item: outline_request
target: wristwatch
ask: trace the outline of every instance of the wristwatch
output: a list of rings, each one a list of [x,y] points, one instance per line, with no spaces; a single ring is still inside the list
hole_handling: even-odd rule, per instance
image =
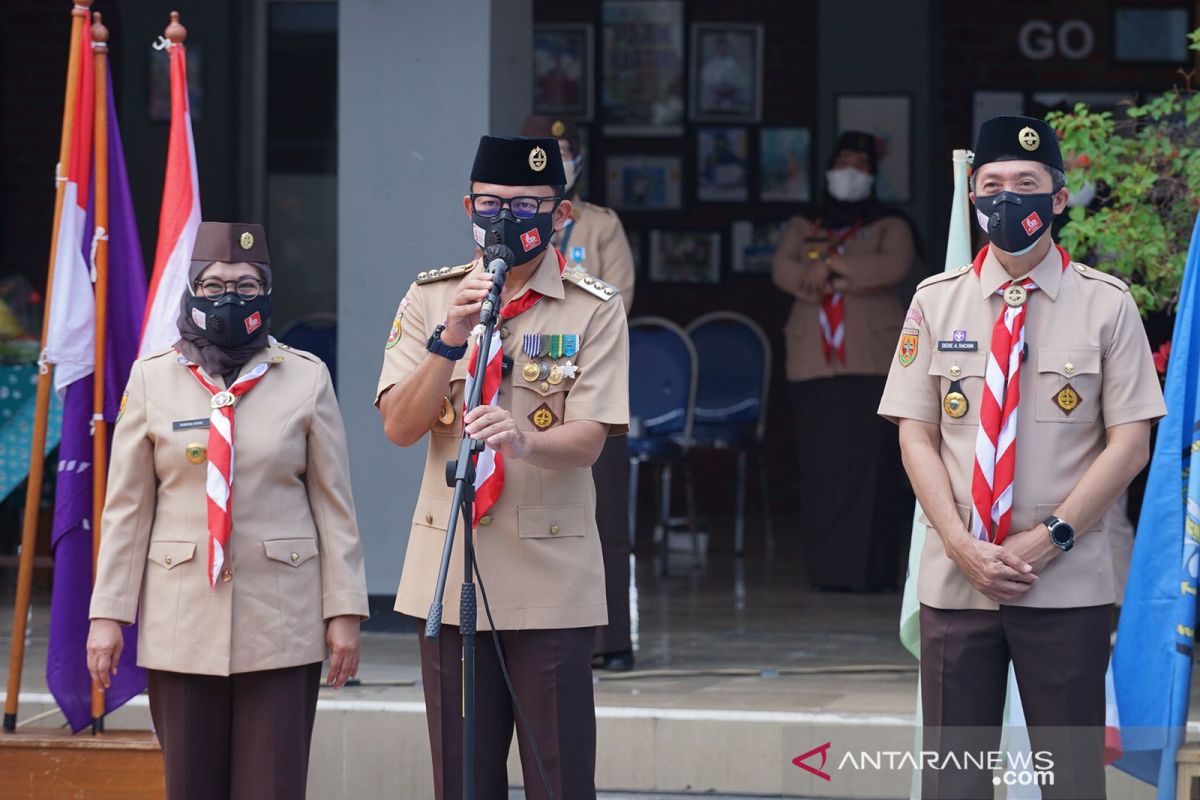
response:
[[[428,340],[426,344],[426,349],[430,352],[452,361],[458,361],[465,355],[467,348],[467,343],[457,347],[451,347],[441,340],[441,336],[446,328],[446,324],[442,323],[437,326]]]
[[[1074,546],[1075,538],[1075,532],[1073,527],[1068,523],[1052,515],[1045,519],[1043,523],[1048,529],[1050,538],[1053,544],[1064,552],[1068,551]]]

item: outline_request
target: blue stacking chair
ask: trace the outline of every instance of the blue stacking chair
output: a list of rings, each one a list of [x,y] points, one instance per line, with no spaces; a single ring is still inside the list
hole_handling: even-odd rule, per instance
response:
[[[288,325],[276,335],[277,340],[292,347],[310,352],[319,357],[327,366],[336,388],[337,370],[336,358],[337,322],[337,315],[327,312],[314,312],[300,318]]]
[[[694,424],[691,439],[692,448],[731,451],[737,453],[737,477],[734,549],[737,556],[744,553],[748,460],[754,454],[760,479],[762,508],[766,541],[769,551],[773,544],[768,486],[763,444],[772,359],[770,343],[761,327],[747,316],[732,312],[713,312],[697,318],[685,328],[698,355],[699,373]]]
[[[668,574],[670,532],[673,522],[671,515],[671,482],[673,465],[680,464],[687,468],[687,456],[692,434],[698,371],[696,351],[684,330],[667,319],[656,317],[641,317],[629,321],[630,365],[630,404],[631,422],[628,443],[630,466],[629,526],[631,539],[635,536],[639,466],[644,463],[658,466],[660,487],[658,502],[658,520],[655,531],[660,543],[660,570],[664,576]],[[693,550],[698,550],[692,499],[689,494],[687,523],[693,536]]]

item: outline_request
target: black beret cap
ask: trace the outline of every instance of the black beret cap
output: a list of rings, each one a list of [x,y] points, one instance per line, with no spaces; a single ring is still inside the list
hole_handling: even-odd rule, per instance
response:
[[[505,137],[481,136],[470,176],[471,181],[513,186],[565,185],[566,179],[558,141],[554,138],[526,137]]]
[[[1036,161],[1059,170],[1064,170],[1064,164],[1056,133],[1050,125],[1041,119],[1021,116],[998,116],[985,121],[980,127],[974,149],[973,169],[977,170],[985,164],[999,161],[1020,160]]]

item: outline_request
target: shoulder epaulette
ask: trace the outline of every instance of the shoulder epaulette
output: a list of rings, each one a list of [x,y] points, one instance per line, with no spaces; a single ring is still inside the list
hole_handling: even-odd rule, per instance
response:
[[[932,275],[919,283],[917,288],[920,289],[939,282],[950,280],[961,277],[971,271],[971,265],[962,265],[960,267]]]
[[[1103,282],[1113,286],[1123,291],[1128,291],[1128,285],[1118,277],[1112,275],[1077,262],[1072,262],[1072,268],[1083,277]]]
[[[606,301],[611,299],[619,294],[620,290],[616,287],[602,280],[591,275],[581,268],[567,268],[563,274],[563,280],[572,284]]]
[[[453,267],[446,267],[420,272],[416,278],[416,283],[421,285],[463,275],[469,272],[476,266],[476,262],[472,262],[464,265]]]
[[[176,353],[174,347],[170,347],[159,351],[155,352],[142,357],[140,360],[147,361],[159,358],[163,356]]]
[[[281,342],[277,342],[277,347],[293,355],[318,364],[323,363],[321,359],[316,355],[310,352],[298,349]]]

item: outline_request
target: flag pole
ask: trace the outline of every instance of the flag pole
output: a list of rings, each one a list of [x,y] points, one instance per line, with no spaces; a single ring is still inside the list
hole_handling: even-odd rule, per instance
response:
[[[107,92],[109,31],[102,23],[101,12],[94,12],[91,36],[95,65],[94,181],[95,204],[92,255],[95,301],[95,332],[93,386],[93,460],[92,522],[93,542],[93,585],[100,543],[102,514],[105,502],[107,471],[107,425],[104,415],[106,383],[106,335],[107,331],[109,202],[108,185]],[[102,732],[105,709],[105,696],[100,686],[94,680],[91,691],[92,735]]]
[[[31,600],[32,574],[37,535],[44,468],[51,384],[51,365],[43,359],[39,365],[33,436],[25,501],[16,598],[15,602],[3,726],[7,733],[15,732],[23,664],[28,614]],[[69,165],[71,138],[79,87],[80,60],[78,55],[85,21],[93,0],[74,0],[65,97],[59,155],[55,177],[55,203],[46,288],[43,298],[43,318],[41,341],[43,352],[46,345],[55,267],[55,258]]]

